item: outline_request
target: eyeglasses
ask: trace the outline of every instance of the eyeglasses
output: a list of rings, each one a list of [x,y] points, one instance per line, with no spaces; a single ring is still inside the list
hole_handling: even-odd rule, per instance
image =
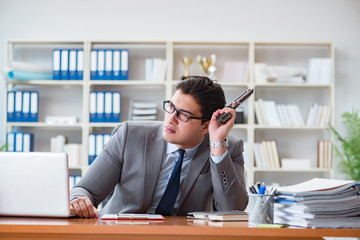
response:
[[[190,119],[197,119],[201,120],[208,121],[209,119],[199,117],[195,117],[191,116],[182,110],[176,109],[172,102],[168,100],[163,102],[163,108],[167,113],[171,114],[175,112],[176,110],[176,115],[179,120],[183,122],[187,122]]]

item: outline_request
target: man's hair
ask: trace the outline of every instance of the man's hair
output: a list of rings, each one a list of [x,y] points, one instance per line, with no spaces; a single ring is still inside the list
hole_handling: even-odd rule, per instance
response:
[[[216,110],[224,108],[226,103],[225,98],[224,92],[221,85],[211,80],[205,76],[190,76],[179,82],[176,86],[176,90],[180,90],[184,94],[188,94],[194,97],[195,101],[200,105],[201,109],[201,113],[203,118],[210,120],[212,115]]]

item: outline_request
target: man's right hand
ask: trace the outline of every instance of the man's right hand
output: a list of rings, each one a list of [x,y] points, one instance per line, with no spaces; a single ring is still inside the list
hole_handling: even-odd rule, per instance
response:
[[[80,197],[75,199],[70,202],[70,212],[71,214],[75,214],[78,216],[82,218],[98,218],[99,215],[98,214],[97,210],[93,205],[91,201],[88,197]]]

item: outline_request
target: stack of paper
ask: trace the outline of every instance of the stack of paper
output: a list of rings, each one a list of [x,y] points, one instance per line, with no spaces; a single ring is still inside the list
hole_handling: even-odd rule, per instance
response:
[[[274,223],[304,227],[321,228],[356,228],[360,227],[360,199],[359,194],[360,188],[353,180],[340,180],[330,179],[314,178],[314,179],[298,184],[290,186],[277,188],[274,206]]]
[[[155,102],[135,101],[134,101],[131,106],[130,111],[131,120],[156,120],[157,118],[158,104]]]

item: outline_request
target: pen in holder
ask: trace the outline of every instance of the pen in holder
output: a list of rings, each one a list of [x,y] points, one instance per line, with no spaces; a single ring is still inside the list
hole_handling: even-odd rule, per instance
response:
[[[249,227],[255,227],[260,224],[271,224],[273,223],[273,219],[274,207],[273,209],[274,201],[274,194],[248,194],[249,198],[249,218],[248,223]]]

